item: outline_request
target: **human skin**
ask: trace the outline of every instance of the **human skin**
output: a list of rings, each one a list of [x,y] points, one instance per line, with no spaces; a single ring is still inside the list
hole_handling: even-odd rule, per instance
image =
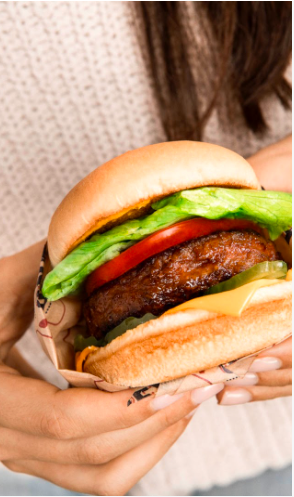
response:
[[[290,135],[276,143],[262,149],[252,156],[246,159],[253,168],[260,183],[266,190],[274,190],[292,193],[292,135]]]
[[[47,383],[28,365],[22,359],[12,347],[27,329],[33,317],[33,294],[44,240],[17,254],[0,260],[0,461],[12,470],[37,476],[74,491],[99,495],[120,495],[125,493],[147,472],[157,463],[182,433],[189,422],[189,416],[198,404],[217,393],[217,387],[208,387],[170,399],[166,398],[142,401],[127,409],[126,403],[131,394],[130,390],[113,394],[89,389],[70,389],[63,391]],[[219,402],[225,405],[270,399],[291,394],[291,338],[283,343],[270,349],[262,354],[254,361],[251,372],[239,383],[232,383],[217,395]],[[289,191],[289,158],[291,154],[289,138],[269,148],[268,154],[265,149],[249,159],[261,183],[265,188]],[[278,163],[279,175],[274,172]]]
[[[147,472],[155,465],[183,432],[190,420],[189,415],[199,404],[220,391],[223,385],[213,385],[177,396],[148,399],[127,407],[127,402],[134,390],[112,393],[82,388],[69,389],[62,391],[42,379],[21,357],[13,348],[14,343],[20,338],[31,322],[33,315],[33,294],[44,240],[21,252],[0,260],[1,283],[0,288],[0,461],[11,470],[38,476],[73,491],[98,495],[123,495]]]
[[[292,337],[280,344],[275,346],[259,355],[254,362],[248,374],[241,380],[233,380],[218,396],[218,402],[222,405],[233,405],[255,401],[266,400],[286,396],[290,396],[292,392]],[[266,190],[277,190],[292,193],[292,135],[291,135],[282,140],[261,150],[251,157],[247,159],[254,169],[260,183]]]

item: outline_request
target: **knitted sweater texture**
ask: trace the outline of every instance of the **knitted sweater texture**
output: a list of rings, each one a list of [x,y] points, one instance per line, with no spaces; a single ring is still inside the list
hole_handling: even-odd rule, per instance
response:
[[[1,2],[0,7],[0,207],[0,255],[4,256],[20,250],[46,236],[51,215],[67,192],[82,178],[92,170],[109,159],[128,150],[165,140],[164,134],[147,64],[138,43],[132,2]],[[185,433],[164,458],[137,484],[132,493],[136,495],[186,495],[197,489],[206,489],[215,484],[224,485],[238,479],[255,475],[267,468],[280,468],[289,463],[291,456],[291,399],[281,399],[234,407],[219,407],[213,399],[200,407]],[[264,100],[264,111],[270,126],[264,135],[258,137],[246,128],[241,118],[231,126],[214,112],[207,125],[203,139],[232,149],[247,157],[259,149],[284,137],[291,132],[291,116],[273,96]],[[21,347],[27,359],[42,369],[49,380],[62,385],[59,376],[45,359],[31,328],[22,340]]]

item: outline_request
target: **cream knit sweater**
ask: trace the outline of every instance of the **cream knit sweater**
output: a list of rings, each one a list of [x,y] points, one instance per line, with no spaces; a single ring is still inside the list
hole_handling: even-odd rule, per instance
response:
[[[50,217],[61,200],[72,186],[99,164],[130,149],[165,140],[148,73],[137,41],[131,2],[1,2],[0,7],[0,173],[1,196],[0,240],[1,256],[11,254],[46,236]],[[279,399],[272,401],[233,407],[218,407],[213,399],[201,406],[186,432],[154,469],[140,481],[132,493],[138,495],[185,495],[196,489],[205,489],[215,484],[225,485],[237,479],[253,476],[266,469],[283,467],[291,461],[291,399]],[[239,125],[220,122],[215,113],[210,120],[205,131],[204,141],[221,144],[246,156],[291,133],[291,117],[274,98],[263,104],[271,127],[265,136],[258,138],[244,127],[241,118]],[[44,366],[42,351],[31,329],[24,338],[22,347],[28,357],[39,357],[38,364],[52,381],[58,382],[59,378],[48,365]]]

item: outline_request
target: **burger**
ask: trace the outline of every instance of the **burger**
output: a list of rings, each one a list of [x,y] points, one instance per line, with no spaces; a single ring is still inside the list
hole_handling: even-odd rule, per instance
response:
[[[289,231],[291,227],[291,194],[262,190],[249,163],[236,153],[216,145],[185,141],[152,145],[125,153],[94,170],[71,190],[58,207],[51,220],[48,236],[48,251],[52,269],[43,281],[42,294],[51,302],[66,297],[82,300],[82,315],[79,321],[84,333],[75,337],[76,367],[78,371],[91,373],[115,385],[136,387],[164,382],[229,362],[256,352],[282,340],[291,333],[291,247]]]

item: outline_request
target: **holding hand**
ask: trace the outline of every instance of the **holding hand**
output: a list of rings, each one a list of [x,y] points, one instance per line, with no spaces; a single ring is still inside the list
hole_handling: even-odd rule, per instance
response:
[[[248,402],[272,399],[291,395],[292,391],[292,336],[280,344],[276,345],[260,354],[255,359],[248,373],[241,379],[232,380],[218,396],[218,400],[221,405],[229,405],[240,404]]]
[[[253,168],[260,183],[266,190],[271,190],[282,191],[290,193],[292,192],[292,135],[289,136],[260,150],[255,154],[247,159],[247,160]]]
[[[254,361],[249,371],[244,378],[231,381],[219,395],[218,400],[221,405],[229,405],[240,404],[253,401],[265,400],[292,395],[292,337],[279,344],[273,347],[260,354]],[[261,150],[253,156],[247,159],[253,168],[260,182],[266,189],[273,190],[279,190],[291,192],[292,140],[292,135],[280,141]]]
[[[220,391],[224,385],[215,385],[174,397],[165,396],[154,399],[149,398],[127,408],[127,402],[132,394],[132,390],[115,393],[109,393],[91,389],[76,388],[63,391],[41,380],[22,376],[19,371],[8,366],[11,347],[25,331],[33,317],[33,295],[41,253],[44,241],[24,251],[0,261],[1,284],[0,291],[0,461],[11,470],[31,474],[48,480],[53,483],[74,491],[99,495],[120,495],[125,493],[146,473],[157,463],[182,433],[189,422],[189,416],[197,405]]]

